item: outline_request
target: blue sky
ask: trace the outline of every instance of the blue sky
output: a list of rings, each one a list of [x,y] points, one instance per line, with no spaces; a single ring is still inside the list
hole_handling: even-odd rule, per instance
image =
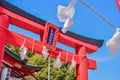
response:
[[[75,33],[86,36],[92,38],[99,39],[103,39],[104,41],[103,46],[96,52],[92,54],[88,55],[89,58],[97,60],[97,70],[93,71],[94,70],[89,70],[89,80],[119,80],[120,78],[120,57],[120,49],[116,55],[114,56],[110,56],[110,54],[107,48],[106,47],[106,41],[110,38],[111,38],[115,30],[115,29],[100,18],[97,16],[77,0],[77,2],[75,5],[76,12],[73,18],[74,20],[74,24],[69,30]],[[54,24],[61,27],[63,26],[63,23],[59,22],[58,18],[57,17],[57,7],[59,4],[62,5],[67,6],[71,0],[5,0],[24,10],[36,16]],[[119,12],[116,4],[116,0],[84,0],[84,1],[95,9],[101,14],[108,19],[113,23],[118,26],[120,26],[120,12]],[[17,28],[11,25],[10,24],[10,28],[11,30],[26,34],[28,36],[32,37],[36,39],[40,39],[38,38],[40,37],[34,34],[30,34],[29,32],[23,32],[23,30]]]

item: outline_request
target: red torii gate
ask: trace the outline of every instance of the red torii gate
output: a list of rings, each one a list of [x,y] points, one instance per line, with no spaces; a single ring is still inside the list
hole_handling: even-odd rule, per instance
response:
[[[6,43],[9,44],[11,44],[20,47],[24,40],[25,38],[26,40],[25,46],[30,50],[32,50],[33,43],[33,39],[30,38],[14,32],[7,30],[9,24],[12,24],[22,28],[40,35],[42,41],[34,40],[34,44],[37,44],[35,45],[34,46],[34,52],[40,53],[41,54],[43,45],[44,46],[47,46],[48,50],[49,48],[49,53],[52,58],[56,58],[57,57],[59,53],[57,52],[61,52],[61,57],[60,57],[62,61],[66,61],[69,63],[71,63],[73,55],[77,64],[76,69],[76,80],[88,80],[88,69],[92,69],[95,70],[96,68],[96,61],[94,60],[88,59],[86,55],[90,53],[92,53],[98,50],[98,48],[102,46],[103,40],[97,40],[85,37],[68,31],[66,34],[63,34],[60,30],[60,28],[50,23],[36,17],[12,5],[4,0],[1,0],[0,3],[0,71],[4,54],[4,47]],[[56,43],[59,42],[68,46],[75,48],[76,52],[76,54],[66,51],[56,47]],[[67,61],[66,59],[67,57]]]

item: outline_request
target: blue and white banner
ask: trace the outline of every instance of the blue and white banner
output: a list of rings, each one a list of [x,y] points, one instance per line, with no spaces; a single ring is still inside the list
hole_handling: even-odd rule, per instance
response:
[[[47,44],[53,45],[54,38],[55,30],[54,28],[50,28],[49,31],[47,40]]]

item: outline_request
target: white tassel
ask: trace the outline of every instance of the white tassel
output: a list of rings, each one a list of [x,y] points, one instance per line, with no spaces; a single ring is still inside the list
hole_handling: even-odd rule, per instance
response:
[[[1,80],[6,80],[8,69],[9,68],[3,68],[2,71],[1,76]]]
[[[20,49],[20,54],[21,60],[24,60],[27,52],[28,48],[24,46],[23,45]]]
[[[11,70],[11,68],[8,68],[7,75],[6,79],[4,80],[10,80]]]
[[[61,53],[58,54],[60,55],[58,55],[56,60],[55,60],[53,64],[54,68],[56,68],[60,69],[62,65],[61,60],[60,62]]]
[[[74,60],[74,56],[72,59],[72,62],[69,68],[70,71],[74,68],[76,67],[76,61]]]
[[[44,59],[47,59],[49,54],[48,53],[48,48],[47,50],[46,46],[43,46],[42,54],[43,54]]]
[[[106,45],[112,56],[113,55],[118,51],[118,50],[120,46],[120,29],[118,28],[117,28],[115,33],[114,34],[112,38],[107,41]]]
[[[10,80],[20,80],[20,79],[12,77],[11,76]]]
[[[62,32],[65,33],[67,32],[68,28],[74,24],[72,19],[70,17],[65,21],[64,26],[62,29]]]
[[[26,39],[24,39],[24,41],[20,48],[20,56],[21,60],[24,60],[25,57],[27,52],[28,48],[24,46],[26,41]]]
[[[68,18],[68,17],[72,18],[75,12],[75,11],[74,7],[73,7],[68,10],[66,9],[68,8],[60,5],[58,7],[58,15],[57,13],[58,18],[60,21],[61,22],[65,22]]]
[[[57,15],[59,20],[61,21],[59,22],[65,22],[64,26],[63,30],[62,28],[63,33],[67,32],[68,28],[73,25],[74,21],[73,23],[72,17],[73,17],[75,12],[74,5],[76,2],[76,0],[72,0],[68,7],[63,6],[59,5],[58,7],[58,11]]]

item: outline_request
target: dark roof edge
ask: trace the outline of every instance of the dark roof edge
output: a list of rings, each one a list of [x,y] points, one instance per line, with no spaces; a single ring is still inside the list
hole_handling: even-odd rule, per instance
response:
[[[27,62],[27,60],[21,60],[19,56],[12,52],[9,48],[5,47],[5,53],[7,54],[16,60],[24,64],[28,63]]]
[[[16,60],[24,64],[23,65],[23,66],[28,68],[33,69],[37,71],[41,70],[43,68],[40,66],[35,66],[26,64],[27,62],[27,60],[21,60],[19,56],[12,52],[9,48],[5,47],[5,53],[7,54]]]
[[[17,14],[22,16],[35,22],[45,26],[46,21],[45,21],[41,19],[26,12],[16,7],[8,2],[4,0],[0,0],[0,6],[1,6]],[[103,40],[99,40],[90,38],[83,36],[77,34],[69,31],[66,33],[65,34],[65,35],[75,38],[75,39],[83,41],[97,46],[100,47],[102,46],[103,42]],[[61,28],[59,32],[62,33]],[[63,34],[64,34],[64,33],[63,32]]]
[[[97,40],[97,39],[88,38],[90,38],[68,31],[65,33],[65,35],[69,36],[78,40],[98,46],[98,47],[102,47],[102,45],[104,40]],[[62,33],[61,29],[59,30],[60,33]],[[64,34],[64,33],[63,34]]]
[[[23,66],[28,68],[33,69],[37,71],[41,70],[43,67],[39,66],[30,65],[28,64],[24,64]]]
[[[39,18],[28,13],[22,10],[11,4],[5,0],[0,0],[0,6],[1,6],[13,12],[26,18],[38,23],[45,26],[46,21]]]

